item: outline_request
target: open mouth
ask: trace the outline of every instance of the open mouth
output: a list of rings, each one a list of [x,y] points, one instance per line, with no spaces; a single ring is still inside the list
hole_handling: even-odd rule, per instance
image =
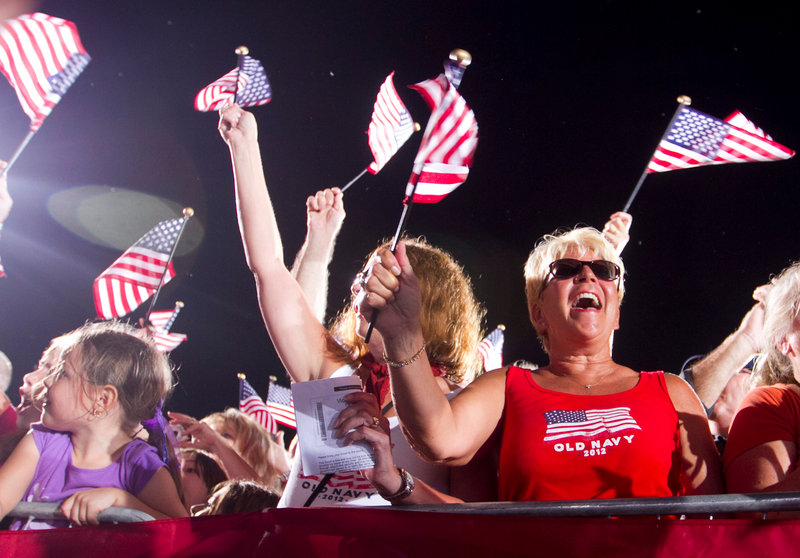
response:
[[[580,292],[572,305],[572,308],[583,309],[600,309],[601,305],[599,299],[595,294],[587,292]]]

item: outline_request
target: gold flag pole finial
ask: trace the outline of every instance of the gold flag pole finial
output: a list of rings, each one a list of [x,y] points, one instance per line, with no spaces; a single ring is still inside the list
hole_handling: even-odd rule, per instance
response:
[[[468,67],[472,61],[472,57],[470,53],[466,50],[457,48],[452,50],[449,54],[449,60],[456,62],[460,66],[464,67]]]

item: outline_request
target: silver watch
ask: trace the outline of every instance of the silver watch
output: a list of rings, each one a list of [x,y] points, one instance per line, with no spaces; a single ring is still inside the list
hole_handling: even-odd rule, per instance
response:
[[[390,502],[393,502],[407,498],[413,493],[415,486],[414,478],[404,469],[397,467],[401,478],[401,487],[396,493],[388,495],[380,494],[384,499]]]

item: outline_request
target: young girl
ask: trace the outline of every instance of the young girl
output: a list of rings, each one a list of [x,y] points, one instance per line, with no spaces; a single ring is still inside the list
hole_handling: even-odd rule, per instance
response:
[[[187,516],[174,480],[155,448],[138,437],[143,430],[142,423],[160,412],[160,405],[171,389],[171,373],[167,359],[150,343],[139,338],[131,327],[116,323],[86,324],[76,330],[53,373],[46,378],[42,422],[34,424],[0,470],[0,519],[20,501],[59,502],[65,520],[37,520],[13,523],[12,529],[38,529],[74,525],[96,524],[98,513],[112,506],[134,508],[158,518]],[[154,430],[149,432],[151,439],[159,438]]]

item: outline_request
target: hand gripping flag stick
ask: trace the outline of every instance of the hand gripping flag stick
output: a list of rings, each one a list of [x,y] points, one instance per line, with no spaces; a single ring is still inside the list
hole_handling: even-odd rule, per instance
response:
[[[477,142],[477,124],[474,115],[456,90],[466,69],[473,59],[466,50],[456,49],[449,54],[449,60],[445,62],[445,75],[414,85],[432,109],[414,164],[413,170],[406,188],[403,211],[390,247],[394,254],[415,201],[435,203],[466,180]],[[364,341],[369,342],[378,314],[374,310]],[[425,185],[425,192],[420,196],[417,191],[421,180]]]

